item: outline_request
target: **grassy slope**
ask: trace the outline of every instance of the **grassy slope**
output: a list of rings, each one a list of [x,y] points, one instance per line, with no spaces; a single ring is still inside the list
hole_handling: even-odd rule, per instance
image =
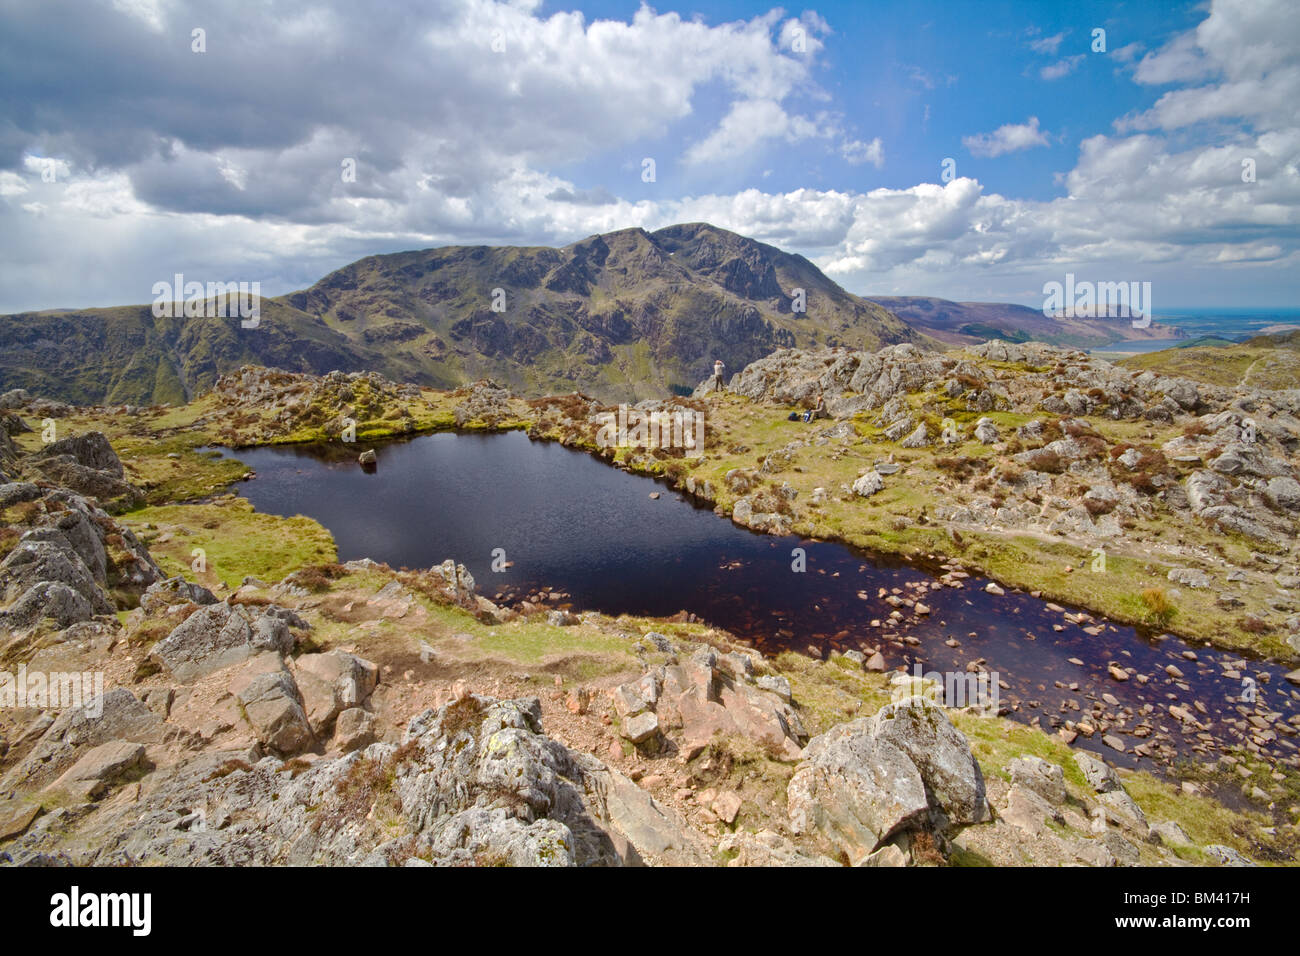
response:
[[[1277,335],[1256,337],[1240,344],[1228,344],[1220,347],[1202,346],[1169,349],[1128,357],[1115,364],[1129,368],[1154,371],[1227,387],[1243,384],[1252,387],[1270,389],[1300,388],[1300,331]]]

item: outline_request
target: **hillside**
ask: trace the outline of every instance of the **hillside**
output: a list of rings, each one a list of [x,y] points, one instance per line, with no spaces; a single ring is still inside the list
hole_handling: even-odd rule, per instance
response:
[[[1226,387],[1247,386],[1257,388],[1280,389],[1300,388],[1300,330],[1253,337],[1242,342],[1168,349],[1125,358],[1116,364],[1133,369],[1153,371]]]
[[[926,334],[951,345],[969,345],[992,339],[1003,339],[1016,342],[1039,341],[1062,346],[1089,348],[1120,340],[1144,340],[1169,337],[1177,331],[1155,323],[1148,329],[1134,329],[1128,319],[1084,318],[1046,318],[1040,310],[1013,303],[987,302],[956,302],[940,298],[916,296],[886,297],[872,296],[869,300],[884,307]]]
[[[0,708],[0,865],[592,865],[1151,866],[1295,863],[1299,775],[1287,680],[1260,680],[1258,700],[1203,722],[1183,676],[1216,667],[1208,653],[1177,656],[1178,674],[1112,662],[1101,694],[1075,682],[1083,707],[1052,713],[1035,695],[995,714],[941,703],[944,689],[888,668],[924,629],[939,590],[979,587],[967,570],[992,564],[1003,580],[1034,571],[1049,597],[1077,586],[1102,601],[1166,579],[1166,559],[1183,562],[1219,535],[1181,520],[1173,468],[1148,475],[1159,495],[1124,486],[1130,451],[1142,469],[1164,449],[1214,446],[1236,421],[1216,389],[1125,373],[1075,352],[992,343],[964,354],[925,356],[906,346],[873,354],[783,352],[737,373],[726,392],[708,397],[712,439],[702,460],[608,448],[602,456],[629,470],[659,474],[756,531],[800,530],[943,554],[943,577],[879,593],[866,652],[830,645],[770,655],[684,612],[669,618],[614,617],[572,605],[566,593],[488,594],[455,559],[414,571],[361,559],[340,564],[330,533],[309,518],[266,515],[222,489],[244,469],[204,453],[214,441],[322,439],[345,401],[399,432],[527,427],[531,435],[591,448],[595,404],[567,395],[523,402],[484,385],[443,393],[365,376],[306,377],[248,367],[184,408],[58,408],[32,397],[0,416],[0,622],[10,633],[0,665],[101,677],[90,703],[54,713],[34,702]],[[1242,548],[1222,530],[1226,558],[1204,565],[1252,610],[1294,579],[1265,571],[1255,546],[1294,560],[1294,539]],[[1107,509],[1082,511],[1054,542],[1006,526],[1031,488],[1055,512],[1078,479],[1106,492]],[[1288,395],[1253,393],[1264,438],[1258,457],[1230,445],[1222,458],[1295,470],[1296,409]],[[951,445],[895,439],[877,423],[901,415],[924,431],[940,413],[976,428]],[[1072,574],[1110,518],[1122,523],[1106,587]],[[822,384],[835,387],[834,423],[793,424],[781,412]],[[1200,628],[1214,618],[1212,591],[1189,582],[1171,626]],[[1200,759],[1167,761],[1158,773],[1115,766],[1131,751],[1173,757],[1175,740],[1190,742]],[[1107,621],[1056,607],[1060,625],[1099,639]],[[1150,683],[1162,706],[1125,707],[1108,694]],[[990,521],[972,494],[993,479],[1007,499]],[[100,509],[101,489],[124,488],[147,506]],[[1254,649],[1293,658],[1293,645],[1242,634]],[[47,449],[35,426],[52,413],[65,437]],[[1088,452],[1041,473],[1044,451]],[[1099,449],[1118,437],[1126,450],[1107,469]],[[972,515],[940,514],[950,501],[967,502]],[[1103,405],[1084,400],[1113,386],[1116,397]],[[1102,755],[1079,745],[1105,733]],[[863,474],[865,458],[890,455]]]
[[[694,223],[648,232],[638,228],[593,236],[562,248],[458,246],[367,257],[328,275],[309,289],[263,301],[260,327],[246,330],[230,319],[156,319],[148,305],[0,315],[0,391],[23,387],[52,398],[82,403],[180,403],[209,389],[219,375],[250,363],[300,372],[377,371],[397,380],[447,388],[489,376],[527,394],[578,390],[609,398],[661,396],[695,386],[720,357],[732,371],[783,346],[876,348],[889,344],[928,341],[886,310],[839,287],[806,259],[706,224]],[[796,289],[806,290],[806,312],[791,311]]]

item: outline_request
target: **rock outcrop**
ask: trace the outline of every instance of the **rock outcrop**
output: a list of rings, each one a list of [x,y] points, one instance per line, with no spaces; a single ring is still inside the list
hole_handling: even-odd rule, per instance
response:
[[[810,740],[788,788],[790,822],[795,833],[814,833],[832,854],[843,855],[852,866],[871,862],[891,840],[895,849],[883,852],[887,858],[903,852],[908,841],[897,838],[922,833],[941,839],[957,826],[980,822],[989,816],[982,773],[964,736],[954,728],[942,708],[917,695],[886,706],[872,717],[852,720]]]

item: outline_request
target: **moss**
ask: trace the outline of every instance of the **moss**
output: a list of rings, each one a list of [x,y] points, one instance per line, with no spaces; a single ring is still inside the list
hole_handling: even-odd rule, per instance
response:
[[[334,564],[338,556],[330,533],[314,520],[301,516],[288,518],[258,513],[246,499],[229,496],[207,503],[147,507],[124,517],[123,522],[136,533],[168,575],[180,574],[213,588],[219,583],[236,588],[247,575],[273,583],[304,567]],[[203,549],[206,569],[196,572],[192,566],[194,549]]]

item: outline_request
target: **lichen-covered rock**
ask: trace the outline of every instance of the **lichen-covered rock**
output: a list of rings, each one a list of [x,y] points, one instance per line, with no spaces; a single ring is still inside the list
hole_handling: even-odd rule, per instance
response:
[[[286,655],[293,649],[294,640],[285,621],[270,609],[251,611],[243,606],[218,603],[200,608],[151,648],[149,656],[178,679],[184,681],[192,680],[240,662],[264,650],[273,650]]]
[[[987,820],[989,813],[983,778],[966,739],[952,725],[942,708],[918,696],[886,705],[875,715],[844,723],[810,741],[787,789],[788,809],[793,831],[814,834],[835,852],[845,854],[851,864],[862,863],[899,832],[925,830],[942,833],[953,827]]]

